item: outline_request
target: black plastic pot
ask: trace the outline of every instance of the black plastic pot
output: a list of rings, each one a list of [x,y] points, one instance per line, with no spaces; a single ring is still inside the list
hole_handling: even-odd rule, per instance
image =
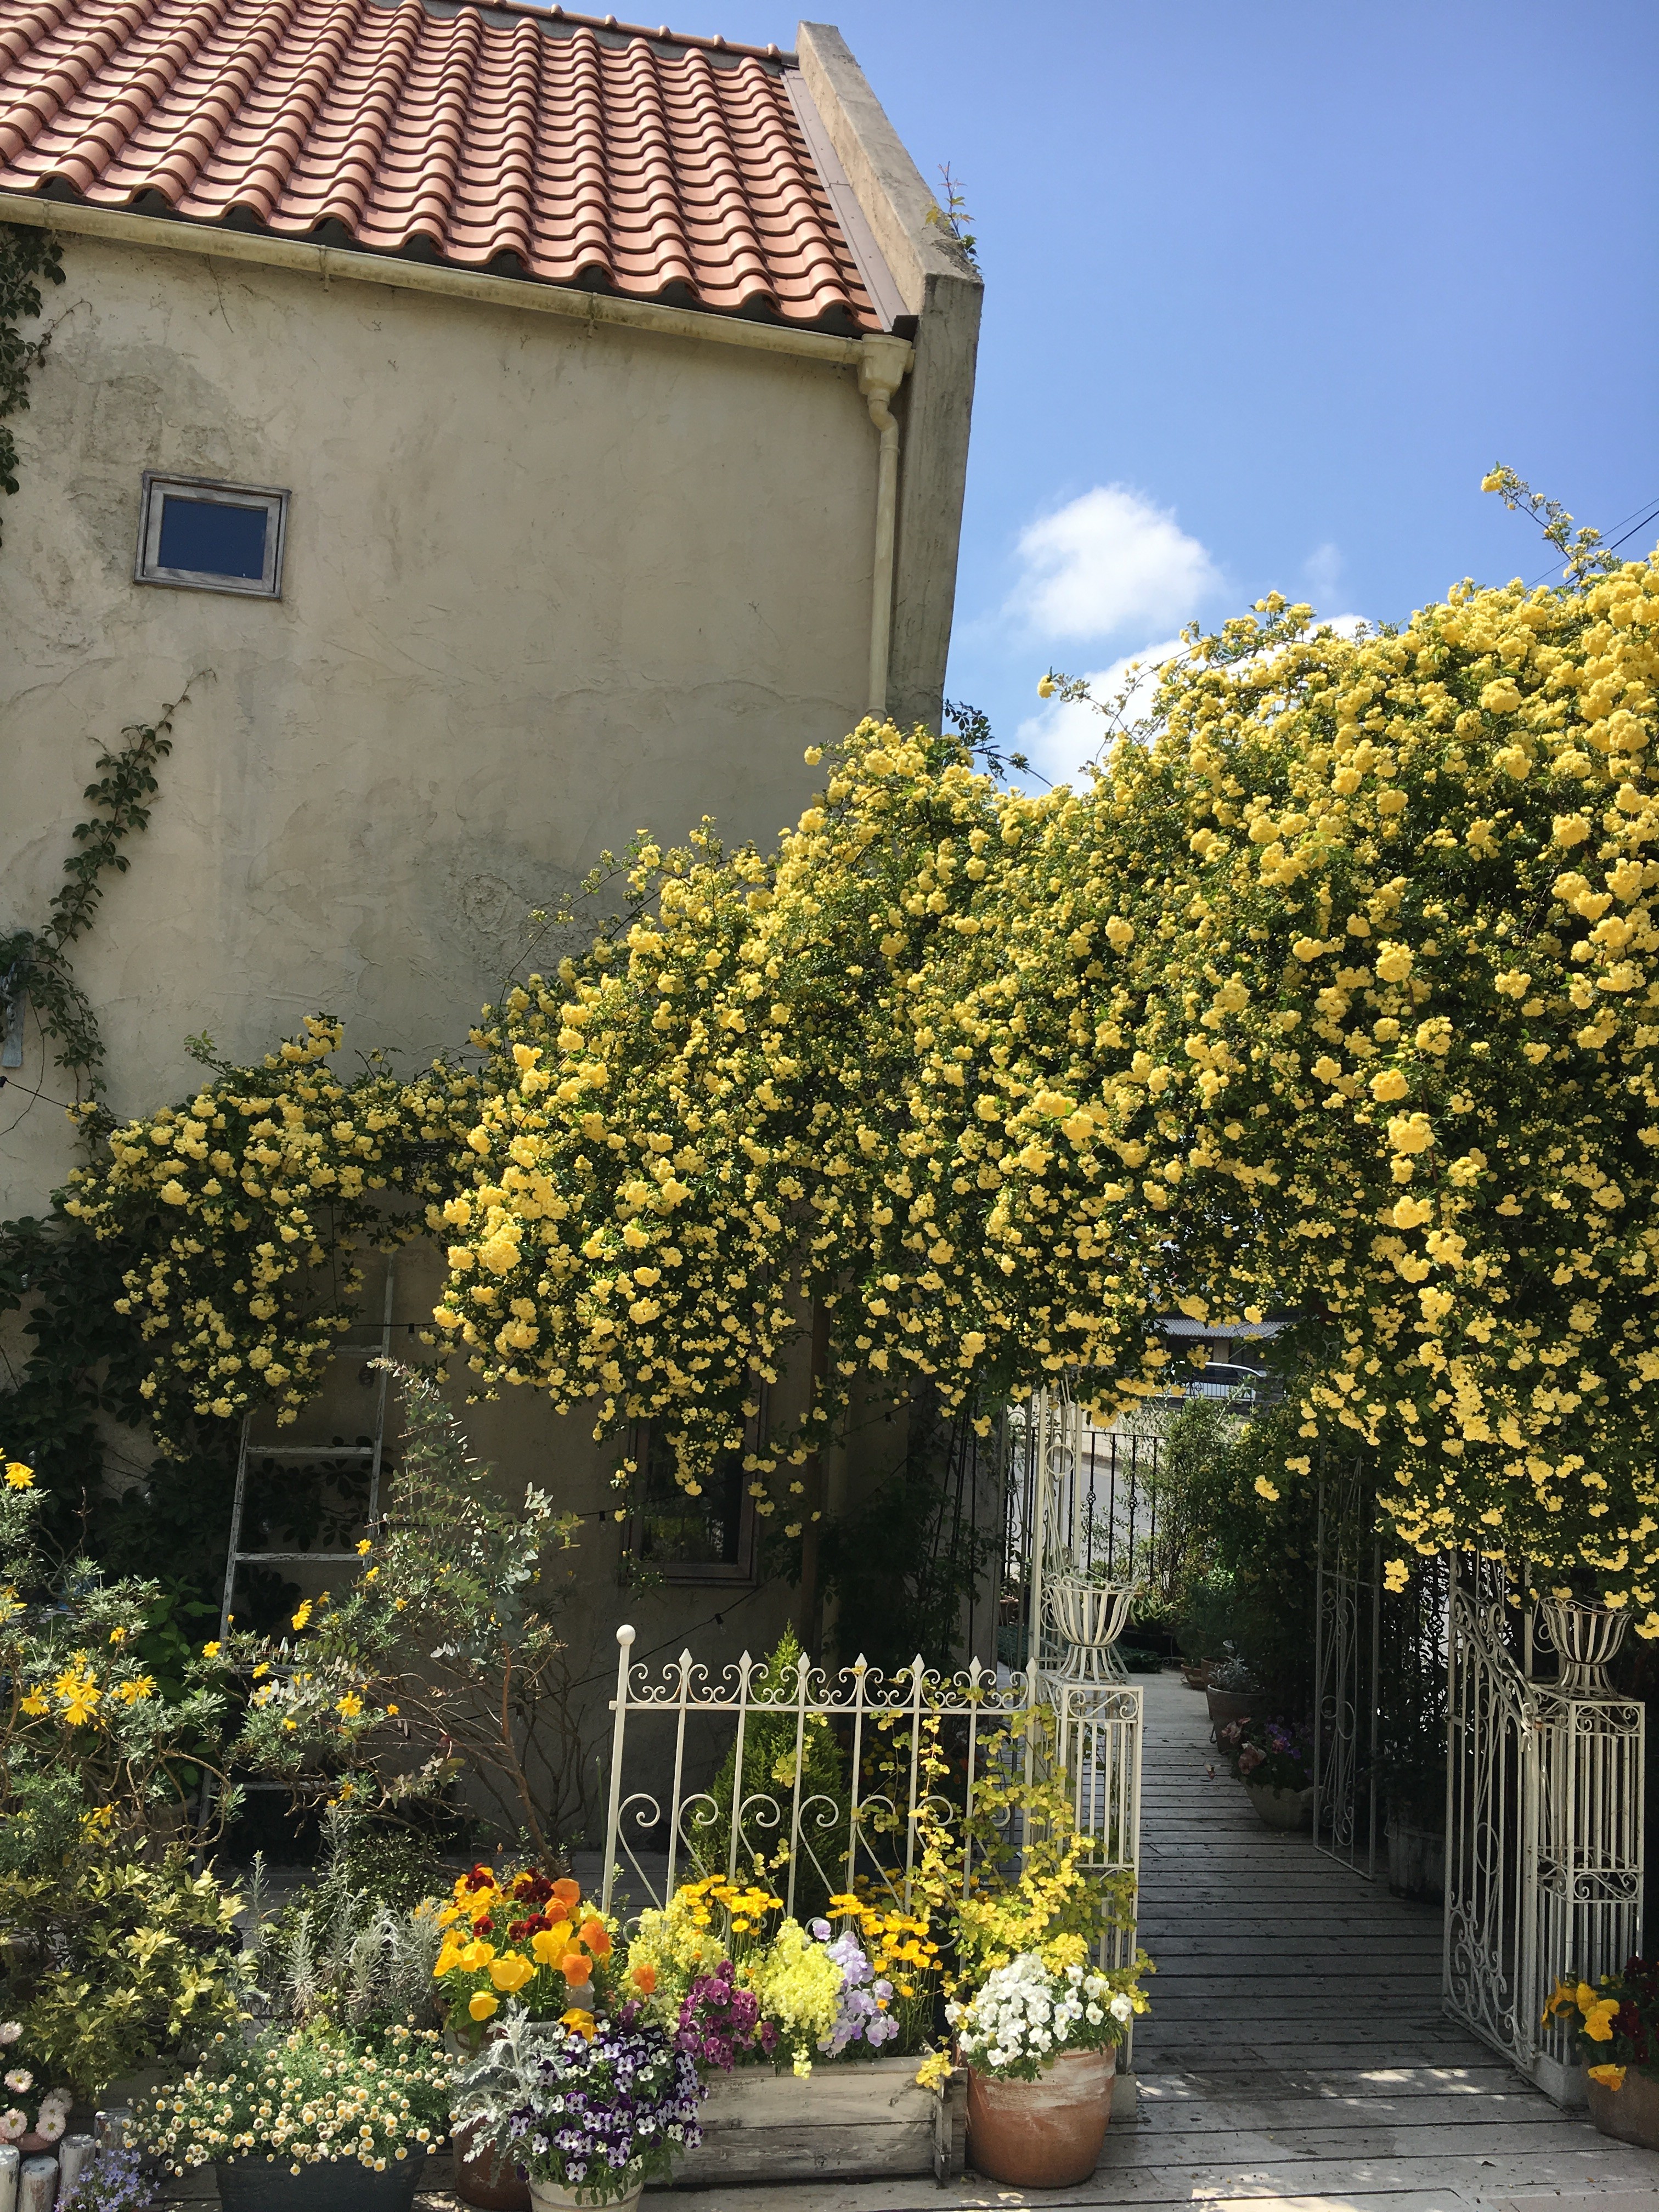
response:
[[[408,2212],[428,2162],[422,2151],[376,2173],[356,2160],[302,2165],[296,2175],[287,2159],[269,2163],[262,2155],[217,2163],[216,2171],[222,2212]],[[434,2169],[428,2185],[442,2185]]]

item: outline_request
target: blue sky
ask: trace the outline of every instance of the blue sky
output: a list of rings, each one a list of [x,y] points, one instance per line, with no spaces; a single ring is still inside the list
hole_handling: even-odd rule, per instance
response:
[[[1466,573],[1497,582],[1547,568],[1532,528],[1477,488],[1499,459],[1598,526],[1659,507],[1659,204],[1653,103],[1659,88],[1659,9],[1648,0],[1323,0],[1317,5],[1153,0],[1085,5],[842,0],[833,15],[927,177],[944,161],[965,180],[988,285],[949,690],[986,708],[1006,740],[1026,725],[1034,761],[1060,773],[1079,757],[1077,729],[1041,727],[1033,687],[1047,665],[1091,672],[1275,586],[1333,614],[1401,617]],[[709,20],[675,23],[760,42],[793,39],[793,20],[752,0],[705,0]]]

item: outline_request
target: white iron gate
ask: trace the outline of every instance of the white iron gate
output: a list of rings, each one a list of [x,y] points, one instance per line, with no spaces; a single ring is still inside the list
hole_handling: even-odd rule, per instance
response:
[[[1624,1616],[1577,1605],[1547,1602],[1531,1610],[1500,1563],[1453,1559],[1450,1591],[1444,2006],[1563,2105],[1583,2094],[1565,2028],[1542,2021],[1544,2004],[1559,1977],[1595,1981],[1641,1948],[1644,1708],[1611,1690],[1605,1669],[1623,1633]],[[1538,1645],[1557,1655],[1554,1679],[1534,1679],[1532,1664]]]

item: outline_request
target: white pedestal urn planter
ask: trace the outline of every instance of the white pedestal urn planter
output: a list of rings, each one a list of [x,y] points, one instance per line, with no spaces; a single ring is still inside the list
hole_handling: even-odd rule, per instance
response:
[[[1555,1688],[1561,1696],[1581,1698],[1608,1697],[1613,1694],[1605,1669],[1622,1642],[1627,1622],[1626,1613],[1573,1601],[1551,1599],[1539,1601],[1535,1614],[1543,1640],[1558,1656],[1560,1672]]]
[[[1128,1679],[1115,1648],[1139,1585],[1087,1583],[1071,1576],[1057,1575],[1045,1585],[1050,1618],[1066,1649],[1060,1672],[1066,1682],[1115,1685]]]
[[[1081,2183],[1092,2175],[1098,2162],[1110,2117],[1116,2051],[1109,2048],[1067,2054],[1053,2061],[1036,2081],[1000,2078],[969,2068],[968,2085],[968,2157],[969,2165],[984,2178],[1018,2188],[1060,2188]]]

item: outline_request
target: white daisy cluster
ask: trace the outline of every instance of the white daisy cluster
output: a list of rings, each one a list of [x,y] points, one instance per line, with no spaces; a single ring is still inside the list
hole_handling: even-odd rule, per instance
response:
[[[1128,1993],[1113,1991],[1107,1978],[1073,1963],[1060,1972],[1051,1972],[1036,1953],[1024,1953],[993,1972],[968,2006],[951,2005],[946,2011],[957,2032],[961,2054],[980,2070],[1033,2078],[1054,2057],[1073,2050],[1096,2050],[1120,2040],[1134,2008]]]

